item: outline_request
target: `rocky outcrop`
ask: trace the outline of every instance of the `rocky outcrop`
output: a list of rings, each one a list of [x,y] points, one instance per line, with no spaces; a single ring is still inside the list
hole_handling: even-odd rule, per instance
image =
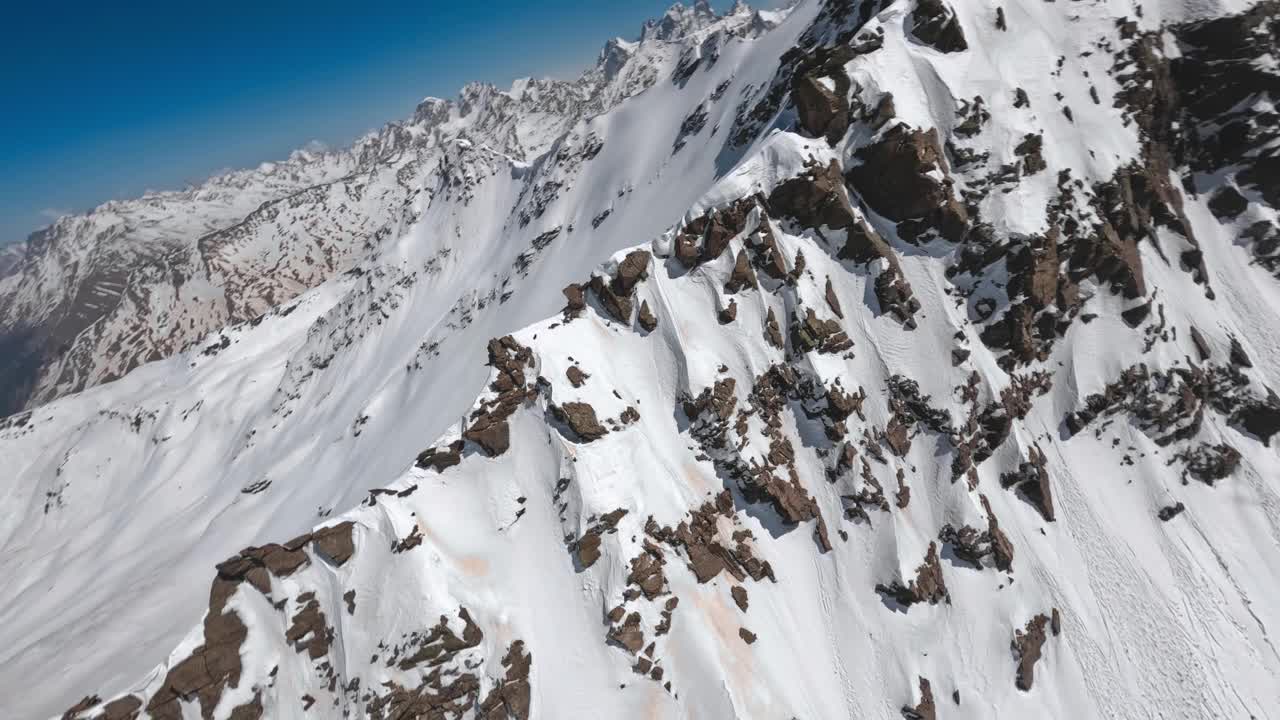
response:
[[[1011,645],[1017,662],[1015,683],[1019,690],[1028,691],[1033,687],[1035,666],[1042,656],[1042,651],[1046,638],[1046,626],[1051,618],[1040,613],[1027,623],[1025,630],[1017,630]]]
[[[836,320],[828,319],[819,319],[812,309],[805,309],[804,317],[796,319],[791,328],[791,345],[797,350],[803,352],[815,351],[828,354],[840,354],[851,348],[853,344]]]
[[[939,534],[939,540],[949,546],[956,557],[978,568],[982,568],[984,559],[990,557],[995,567],[1002,572],[1011,572],[1014,550],[1012,543],[1001,529],[986,497],[980,496],[981,504],[988,517],[988,526],[986,531],[980,531],[968,525],[957,528],[950,524],[944,525]]]
[[[636,250],[627,254],[619,264],[612,278],[608,280],[599,275],[594,276],[587,285],[610,316],[619,322],[630,324],[633,310],[633,295],[635,287],[646,278],[651,257],[650,252],[643,250]]]
[[[902,715],[905,720],[936,720],[937,714],[930,681],[923,677],[919,677],[918,681],[920,700],[914,706],[904,705],[901,710]]]
[[[931,542],[929,546],[923,563],[917,568],[915,577],[905,585],[900,581],[895,581],[888,585],[878,584],[875,591],[889,597],[906,607],[923,602],[933,605],[943,601],[950,602],[950,596],[947,590],[940,563],[936,543]]]
[[[889,313],[908,326],[914,326],[913,317],[920,307],[901,269],[899,259],[890,246],[851,206],[837,162],[833,160],[825,166],[810,165],[805,173],[780,184],[769,197],[769,209],[773,215],[794,218],[802,227],[820,229],[845,230],[845,242],[838,253],[839,258],[862,263],[885,262],[875,279],[875,292],[881,311]],[[785,277],[785,268],[780,267],[769,274],[777,278]]]
[[[1104,391],[1085,397],[1084,407],[1066,417],[1065,425],[1072,434],[1080,432],[1101,416],[1128,412],[1139,427],[1152,436],[1156,443],[1163,446],[1193,438],[1202,426],[1206,410],[1212,410],[1226,418],[1227,422],[1252,434],[1265,444],[1280,430],[1280,399],[1269,390],[1265,396],[1255,390],[1249,380],[1235,365],[1218,365],[1174,367],[1166,371],[1152,371],[1143,363],[1124,370],[1116,381],[1107,385]]]
[[[838,163],[833,159],[826,165],[810,164],[805,173],[780,183],[769,196],[768,203],[770,214],[774,216],[794,218],[802,227],[842,229],[854,225],[857,219],[846,192]]]
[[[658,322],[656,317],[650,308],[647,301],[642,301],[637,317],[637,321],[641,327],[646,332],[652,332],[657,329]]]
[[[489,342],[489,366],[494,368],[496,376],[488,388],[495,396],[481,401],[478,408],[471,415],[472,424],[463,434],[463,438],[478,445],[491,456],[502,455],[510,446],[510,431],[507,419],[522,405],[536,395],[536,390],[530,388],[525,369],[533,366],[533,354],[529,349],[519,344],[510,335]]]
[[[594,409],[590,404],[583,402],[568,402],[561,405],[550,405],[551,413],[561,422],[566,424],[580,442],[588,443],[599,439],[609,432],[598,420]]]
[[[1037,509],[1045,520],[1051,522],[1055,520],[1054,504],[1047,466],[1047,458],[1037,445],[1030,448],[1028,461],[1021,463],[1016,471],[1002,474],[1000,478],[1001,486],[1007,489],[1015,490]]]
[[[457,440],[443,448],[430,448],[420,453],[414,465],[423,469],[432,469],[438,472],[442,472],[446,469],[457,465],[461,462],[462,452],[465,446],[465,441]]]
[[[869,145],[855,153],[860,164],[849,169],[847,175],[851,185],[873,210],[898,224],[899,234],[908,242],[921,242],[926,234],[935,232],[943,238],[953,242],[962,241],[968,229],[969,213],[955,197],[936,130],[914,130],[900,123],[891,126]]]
[[[1187,473],[1194,478],[1211,486],[1217,482],[1231,476],[1239,466],[1242,456],[1236,449],[1224,443],[1212,444],[1205,443],[1180,453],[1178,458],[1185,462]]]
[[[825,137],[832,146],[843,137],[849,126],[849,103],[847,97],[849,82],[840,71],[838,80],[816,77],[812,74],[797,75],[793,81],[791,96],[797,110],[801,127],[811,136]],[[828,88],[826,83],[831,83],[832,87]]]
[[[747,196],[723,208],[710,210],[686,224],[674,238],[674,255],[686,267],[691,268],[719,257],[727,248],[732,239],[747,229],[748,214],[757,206],[757,198]]]
[[[910,15],[911,21],[911,33],[923,43],[943,53],[959,52],[968,49],[968,44],[956,13],[942,0],[916,0],[916,6]]]

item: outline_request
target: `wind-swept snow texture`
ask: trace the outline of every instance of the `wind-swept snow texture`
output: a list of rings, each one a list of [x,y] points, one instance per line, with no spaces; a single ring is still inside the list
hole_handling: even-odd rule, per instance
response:
[[[1271,634],[1280,624],[1280,465],[1272,439],[1279,430],[1280,117],[1280,5],[1275,2],[807,0],[784,12],[675,7],[632,42],[609,42],[596,69],[571,85],[522,81],[506,92],[471,86],[457,102],[426,101],[412,122],[391,127],[403,159],[373,163],[400,190],[345,211],[371,235],[324,246],[343,259],[285,289],[247,292],[242,310],[210,318],[193,347],[3,421],[0,461],[13,478],[0,489],[0,692],[6,717],[745,718],[1280,718],[1280,659]],[[303,256],[285,224],[211,271],[206,287],[263,287]],[[31,246],[0,282],[28,294],[51,256]],[[343,153],[298,163],[342,164]]]

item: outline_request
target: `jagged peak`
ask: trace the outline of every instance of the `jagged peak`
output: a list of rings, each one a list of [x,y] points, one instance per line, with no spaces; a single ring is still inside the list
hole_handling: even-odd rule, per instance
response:
[[[706,0],[698,0],[691,6],[687,6],[680,2],[673,4],[661,18],[646,21],[642,27],[640,38],[641,42],[653,40],[668,42],[677,41],[708,27],[720,19],[714,10]]]

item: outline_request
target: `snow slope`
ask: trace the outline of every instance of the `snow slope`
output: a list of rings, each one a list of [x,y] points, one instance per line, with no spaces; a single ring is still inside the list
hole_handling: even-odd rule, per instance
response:
[[[640,43],[611,42],[596,72],[637,90],[631,98],[565,127],[536,155],[462,137],[444,145],[404,232],[386,238],[357,264],[253,322],[219,331],[193,349],[10,419],[0,434],[0,459],[15,477],[2,491],[0,617],[0,696],[15,717],[75,716],[234,717],[1275,717],[1280,660],[1268,630],[1280,624],[1276,432],[1280,430],[1276,342],[1275,40],[1280,33],[1277,3],[1088,2],[1022,4],[812,0],[776,16],[680,7],[646,28]],[[526,100],[538,91],[519,83],[506,97]]]

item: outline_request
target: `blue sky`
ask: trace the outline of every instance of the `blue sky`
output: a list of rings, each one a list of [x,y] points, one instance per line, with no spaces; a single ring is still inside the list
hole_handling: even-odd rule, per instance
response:
[[[226,168],[252,166],[315,140],[338,147],[387,121],[405,118],[424,95],[452,97],[464,83],[476,79],[504,85],[520,75],[568,77],[590,64],[607,37],[634,37],[645,18],[660,16],[671,0],[521,0],[384,2],[259,0],[196,4],[137,0],[122,3],[33,0],[8,4],[0,38],[0,244],[23,238],[61,212],[86,210],[104,201],[136,196],[147,189],[176,189]],[[729,0],[712,3],[723,11]]]

